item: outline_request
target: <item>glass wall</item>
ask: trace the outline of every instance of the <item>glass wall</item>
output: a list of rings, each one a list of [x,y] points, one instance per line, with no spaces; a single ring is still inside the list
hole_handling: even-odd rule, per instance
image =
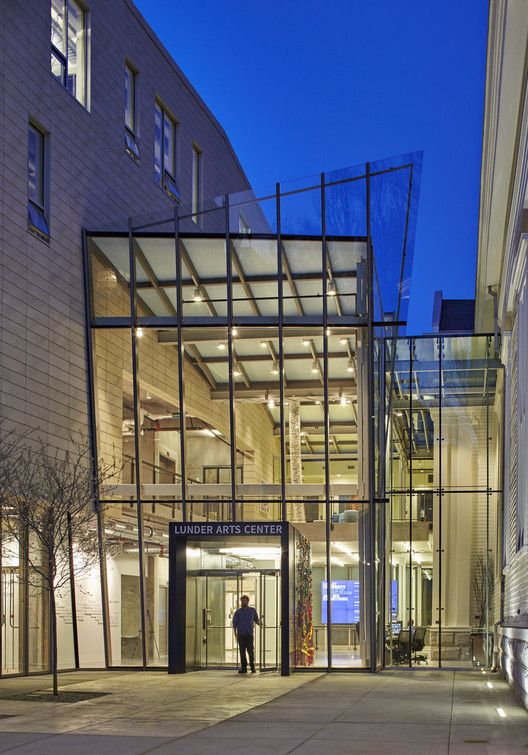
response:
[[[390,563],[386,577],[387,663],[396,665],[463,666],[488,666],[491,662],[493,624],[499,619],[498,510],[501,494],[500,465],[500,438],[502,422],[502,371],[491,336],[437,336],[386,341],[387,360],[392,360],[386,375],[390,391],[390,417],[387,450],[387,486],[390,504],[388,516]]]
[[[383,603],[382,488],[372,480],[375,460],[380,470],[379,437],[370,437],[371,413],[382,413],[383,401],[373,402],[371,381],[375,359],[374,320],[384,316],[382,307],[374,304],[373,281],[385,255],[392,261],[383,284],[397,302],[402,288],[393,257],[409,255],[398,232],[417,197],[419,156],[406,156],[385,165],[363,166],[282,184],[261,193],[247,191],[205,202],[198,225],[184,212],[151,225],[137,225],[128,233],[88,233],[85,250],[90,289],[93,366],[94,441],[99,457],[117,459],[119,472],[100,493],[105,535],[115,546],[103,572],[103,606],[108,617],[109,665],[167,665],[167,543],[168,521],[288,520],[294,527],[292,610],[292,665],[300,667],[375,667],[375,628],[381,624]],[[388,177],[385,198],[392,210],[384,216],[379,205],[385,179],[396,171],[400,181]],[[378,200],[375,218],[371,217],[371,188]]]

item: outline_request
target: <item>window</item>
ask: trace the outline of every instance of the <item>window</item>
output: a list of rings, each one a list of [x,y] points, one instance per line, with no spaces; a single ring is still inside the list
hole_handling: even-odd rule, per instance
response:
[[[86,13],[75,0],[51,0],[51,71],[55,78],[83,105],[87,104],[86,91],[87,87],[86,62]]]
[[[201,151],[195,146],[193,146],[192,161],[192,218],[194,222],[198,224],[200,220],[199,214],[201,209],[201,182],[202,178],[201,173]]]
[[[47,182],[45,152],[46,148],[46,136],[30,122],[28,133],[28,220],[29,228],[43,236],[49,237],[49,227],[47,219]]]
[[[154,115],[155,137],[154,160],[154,173],[156,182],[160,184],[167,194],[173,198],[179,200],[180,195],[176,182],[176,123],[166,111],[159,103],[155,103]]]
[[[139,150],[137,142],[136,113],[136,73],[127,63],[125,66],[125,150],[133,157],[139,159]]]

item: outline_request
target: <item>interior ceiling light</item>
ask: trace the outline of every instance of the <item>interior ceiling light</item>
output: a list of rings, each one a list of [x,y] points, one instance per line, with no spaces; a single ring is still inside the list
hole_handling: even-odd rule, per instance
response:
[[[302,345],[306,347],[310,346],[310,340],[306,338],[302,340]]]
[[[220,548],[218,552],[225,554],[230,554],[238,556],[256,558],[254,559],[263,558],[273,558],[281,555],[281,547],[265,546],[253,546],[251,547],[238,547]]]
[[[270,397],[267,402],[267,405],[269,409],[274,409],[275,407],[275,401],[273,397]]]
[[[267,348],[267,341],[263,340],[260,343],[260,347],[264,349]]]
[[[396,411],[395,414],[398,418],[399,417],[403,416],[403,412],[401,411]]]
[[[217,346],[218,349],[221,350],[225,350],[226,348],[226,344],[223,342],[219,342]]]
[[[231,332],[232,336],[234,337],[238,336],[238,329],[236,327],[232,327]]]
[[[140,338],[143,337],[143,329],[140,327],[136,329],[136,337]]]
[[[311,371],[312,373],[317,374],[319,370],[317,360],[314,360],[312,363]]]
[[[342,345],[346,345],[348,341],[348,339],[344,337],[341,337],[340,340],[340,344]]]
[[[347,371],[351,373],[352,371],[353,373],[354,369],[352,359],[349,359],[347,367]]]
[[[331,335],[331,331],[330,328],[327,328],[326,331],[326,336],[330,336]]]
[[[340,398],[340,403],[342,406],[347,405],[348,402],[345,396],[343,394]]]
[[[329,281],[328,283],[327,290],[327,294],[331,296],[336,296],[337,292],[335,281]]]
[[[317,405],[321,405],[321,401],[320,400],[316,400],[315,403]]]
[[[276,363],[274,363],[272,368],[271,369],[271,374],[276,375],[280,374],[279,373],[278,367]]]
[[[199,302],[203,301],[203,298],[201,292],[199,288],[195,288],[193,294],[193,301],[198,303]]]
[[[233,373],[232,371],[233,376],[238,377],[241,375],[241,372],[238,364],[236,362],[233,367]]]
[[[153,399],[152,398],[151,394],[147,393],[146,395],[146,399],[149,400]]]

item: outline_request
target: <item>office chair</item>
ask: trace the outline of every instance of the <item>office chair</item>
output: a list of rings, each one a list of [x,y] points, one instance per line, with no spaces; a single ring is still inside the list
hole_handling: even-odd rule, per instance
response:
[[[414,663],[420,664],[421,662],[428,664],[428,660],[426,655],[420,652],[424,649],[425,643],[426,627],[416,627],[412,640],[411,647],[411,651],[413,655],[412,659]]]

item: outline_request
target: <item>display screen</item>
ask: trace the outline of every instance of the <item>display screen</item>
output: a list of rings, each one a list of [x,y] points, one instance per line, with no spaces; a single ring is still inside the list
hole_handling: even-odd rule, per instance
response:
[[[331,583],[331,613],[332,623],[341,624],[356,623],[360,621],[360,597],[359,580],[333,580]],[[321,581],[321,592],[322,602],[321,615],[323,624],[327,624],[327,609],[328,593],[327,580]],[[398,612],[398,584],[396,580],[392,580],[391,585],[391,607],[393,620],[396,620]]]
[[[332,580],[331,585],[331,619],[333,624],[347,624],[360,622],[360,597],[359,580]],[[326,625],[327,619],[328,591],[327,580],[321,582],[322,610],[321,609],[322,623]]]

